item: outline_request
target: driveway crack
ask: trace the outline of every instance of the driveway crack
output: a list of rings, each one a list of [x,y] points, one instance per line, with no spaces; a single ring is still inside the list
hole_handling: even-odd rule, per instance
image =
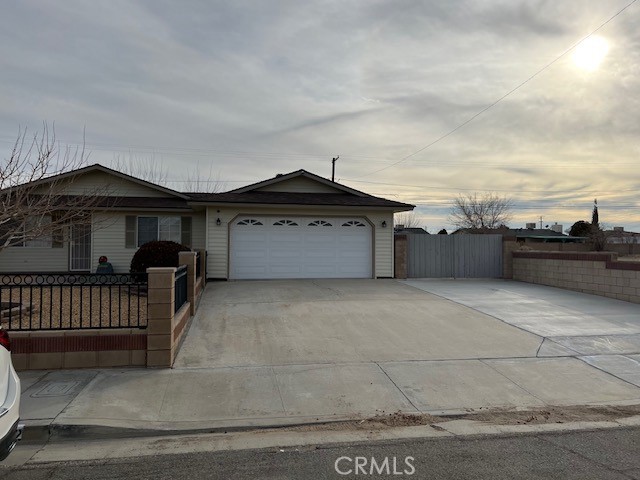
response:
[[[283,399],[280,387],[278,383],[277,376],[274,367],[270,367],[273,377],[274,382],[278,393],[282,408],[283,413],[286,417],[286,410]]]
[[[389,375],[384,369],[378,362],[374,362],[382,372],[397,389],[417,412],[423,413],[411,400]]]

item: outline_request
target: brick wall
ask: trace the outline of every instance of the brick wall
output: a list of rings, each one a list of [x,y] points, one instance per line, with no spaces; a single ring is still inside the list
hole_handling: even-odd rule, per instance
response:
[[[558,287],[593,294],[605,296],[635,303],[640,303],[640,262],[625,262],[617,261],[617,254],[608,252],[573,253],[565,252],[516,251],[512,253],[513,261],[513,279],[521,281]]]

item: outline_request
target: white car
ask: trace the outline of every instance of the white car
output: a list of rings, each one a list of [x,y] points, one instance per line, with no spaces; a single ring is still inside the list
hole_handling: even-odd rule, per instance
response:
[[[12,364],[10,349],[10,342],[8,333],[0,326],[0,461],[4,460],[11,452],[22,435],[23,426],[19,422],[19,409],[21,388],[19,378]]]

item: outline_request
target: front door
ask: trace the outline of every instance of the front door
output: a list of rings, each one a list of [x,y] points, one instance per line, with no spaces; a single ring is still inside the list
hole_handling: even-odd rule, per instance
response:
[[[89,271],[91,267],[91,224],[77,224],[71,226],[70,259],[70,271]]]

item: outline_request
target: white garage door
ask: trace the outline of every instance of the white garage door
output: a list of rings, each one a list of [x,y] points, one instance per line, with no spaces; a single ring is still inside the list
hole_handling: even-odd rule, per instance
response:
[[[372,278],[372,227],[362,218],[277,217],[248,216],[236,219],[231,225],[230,238],[230,279],[317,278]]]

